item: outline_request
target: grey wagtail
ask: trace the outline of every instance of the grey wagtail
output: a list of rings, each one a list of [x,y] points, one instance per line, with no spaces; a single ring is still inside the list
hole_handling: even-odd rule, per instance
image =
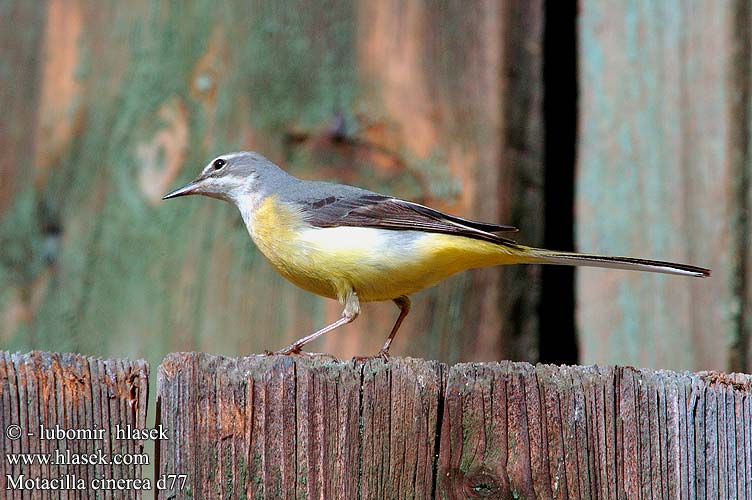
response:
[[[444,213],[416,203],[346,185],[299,179],[288,174],[266,158],[256,152],[240,152],[222,155],[211,161],[192,182],[166,195],[162,199],[199,194],[227,201],[237,206],[253,241],[272,266],[289,281],[313,293],[337,300],[344,305],[342,317],[333,323],[300,339],[277,354],[301,353],[303,346],[325,333],[356,320],[360,310],[360,302],[392,300],[400,309],[399,316],[378,355],[385,357],[400,326],[411,309],[409,295],[467,269],[506,264],[532,263],[603,267],[702,277],[710,276],[710,270],[690,265],[625,257],[614,257],[545,250],[521,245],[498,234],[518,231],[511,226],[473,221]]]

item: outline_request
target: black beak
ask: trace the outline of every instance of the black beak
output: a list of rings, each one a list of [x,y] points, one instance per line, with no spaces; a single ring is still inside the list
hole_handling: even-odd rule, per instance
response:
[[[199,185],[197,181],[193,181],[185,186],[175,190],[165,195],[162,199],[165,200],[172,198],[194,194]]]

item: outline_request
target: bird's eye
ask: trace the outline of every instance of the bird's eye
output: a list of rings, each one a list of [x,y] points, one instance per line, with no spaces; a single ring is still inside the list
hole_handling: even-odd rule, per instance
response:
[[[225,166],[226,165],[226,161],[225,160],[220,158],[215,160],[212,165],[213,165],[214,170],[218,170]]]

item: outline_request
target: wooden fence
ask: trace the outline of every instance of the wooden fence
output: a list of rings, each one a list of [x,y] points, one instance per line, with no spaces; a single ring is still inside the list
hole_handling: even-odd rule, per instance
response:
[[[114,430],[119,426],[122,430],[145,428],[148,393],[148,367],[144,361],[87,358],[81,355],[34,352],[24,355],[0,352],[0,428],[2,432],[2,455],[0,465],[0,496],[7,499],[68,498],[141,498],[140,491],[128,487],[143,479],[141,466],[133,463],[111,464],[113,460],[128,462],[143,455],[143,441],[139,439],[119,439]]]
[[[140,437],[155,440],[155,475],[148,489],[159,498],[343,498],[386,499],[539,498],[752,499],[752,375],[712,372],[690,373],[640,370],[628,367],[565,367],[507,362],[448,365],[415,359],[372,360],[361,364],[320,358],[266,357],[225,358],[200,353],[171,353],[159,367],[155,435]],[[11,466],[9,459],[21,453],[51,454],[68,448],[74,454],[95,453],[101,442],[106,457],[143,455],[143,440],[114,440],[115,425],[146,428],[147,366],[143,363],[34,352],[26,355],[3,354],[0,363],[3,438],[2,486],[7,498],[120,498],[141,498],[143,491],[133,489],[57,492],[18,488],[18,477],[50,479],[74,474],[88,485],[95,479],[145,478],[137,465]],[[33,431],[41,425],[49,429],[106,429],[104,440],[42,439]],[[10,439],[7,431],[17,424],[22,430],[20,439]]]

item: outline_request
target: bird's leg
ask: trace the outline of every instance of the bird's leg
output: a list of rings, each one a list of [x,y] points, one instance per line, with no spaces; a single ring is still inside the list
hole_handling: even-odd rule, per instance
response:
[[[396,305],[400,308],[400,313],[394,325],[390,334],[386,340],[383,346],[378,352],[377,356],[387,359],[390,346],[405,317],[409,314],[411,306],[411,300],[406,296],[402,296],[393,300]]]
[[[320,336],[337,328],[343,325],[350,323],[356,319],[360,311],[359,301],[356,293],[352,290],[346,297],[345,302],[345,306],[341,318],[333,323],[317,331],[298,340],[284,349],[277,351],[271,354],[281,354],[285,355],[292,354],[301,354],[303,346],[314,340]]]

